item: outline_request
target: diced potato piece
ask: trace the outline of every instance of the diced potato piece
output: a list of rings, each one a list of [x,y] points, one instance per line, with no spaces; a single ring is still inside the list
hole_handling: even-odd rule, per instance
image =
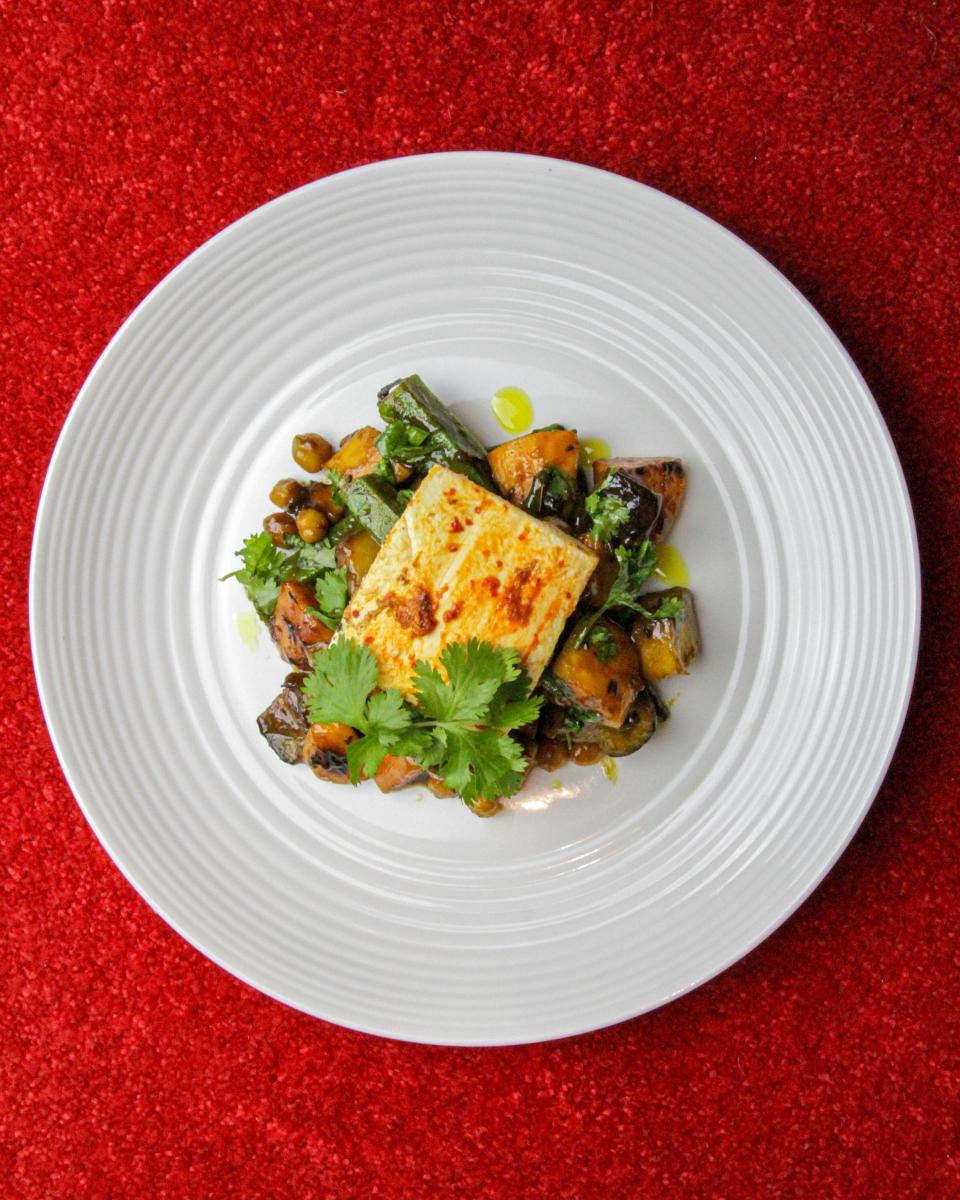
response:
[[[593,464],[595,486],[598,487],[609,472],[619,469],[630,475],[647,488],[661,496],[662,503],[660,514],[652,528],[650,538],[654,543],[666,541],[682,507],[686,486],[685,470],[681,458],[618,458],[598,459]]]
[[[515,504],[522,505],[529,493],[535,477],[546,466],[556,466],[572,476],[576,475],[578,466],[579,442],[575,431],[563,429],[535,432],[504,443],[490,451],[487,456],[495,480],[502,493]]]
[[[677,616],[650,622],[638,616],[632,631],[633,638],[639,652],[644,678],[653,682],[679,674],[686,674],[688,668],[699,654],[701,646],[698,622],[692,593],[687,588],[672,588],[661,592],[649,594],[640,599],[644,607],[653,613],[668,596],[683,601],[683,609]]]
[[[620,727],[643,684],[637,650],[627,633],[612,621],[603,618],[593,626],[586,645],[580,648],[575,645],[583,623],[576,626],[552,665],[552,673],[569,690],[570,702],[599,714],[603,723],[613,728]]]
[[[367,530],[362,530],[342,541],[336,548],[336,560],[338,567],[346,567],[348,584],[351,595],[355,592],[374,560],[380,548],[379,544]]]
[[[310,585],[289,579],[280,586],[278,601],[270,624],[271,634],[282,656],[293,665],[303,670],[311,670],[310,654],[332,640],[333,633],[326,625],[308,611],[317,607],[316,593]]]
[[[412,759],[402,756],[387,755],[382,761],[374,776],[375,781],[379,789],[386,794],[422,781],[426,776],[426,772]]]
[[[359,737],[358,733],[349,726],[337,723],[311,725],[304,740],[303,751],[303,760],[314,772],[320,778],[330,782],[341,784],[350,783],[347,764],[347,746]]]

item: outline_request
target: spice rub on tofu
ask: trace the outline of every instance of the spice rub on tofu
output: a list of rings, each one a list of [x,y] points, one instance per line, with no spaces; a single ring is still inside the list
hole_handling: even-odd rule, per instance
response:
[[[436,665],[445,646],[473,638],[516,650],[534,685],[539,678],[596,565],[598,557],[580,542],[445,466],[432,467],[386,539],[345,612],[338,634],[368,645],[379,660],[380,685],[410,691],[414,663],[420,658]]]

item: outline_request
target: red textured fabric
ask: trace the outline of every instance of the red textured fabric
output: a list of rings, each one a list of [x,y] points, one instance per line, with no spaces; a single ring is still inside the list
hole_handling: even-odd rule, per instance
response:
[[[943,0],[798,3],[394,0],[211,4],[39,3],[3,6],[0,334],[2,365],[0,728],[3,734],[0,981],[0,1194],[12,1198],[508,1197],[519,1198],[955,1197],[960,1189],[958,1034],[958,543],[960,11]],[[314,177],[386,156],[462,147],[521,150],[581,160],[649,182],[699,207],[744,236],[804,290],[847,344],[878,398],[902,457],[917,511],[924,565],[926,625],[915,701],[895,763],[864,828],[822,887],[789,923],[733,970],[664,1010],[607,1031],[557,1044],[490,1051],[417,1048],[351,1033],[291,1012],[232,979],[172,934],[125,883],[88,830],[56,765],[35,697],[27,636],[26,584],[31,526],[46,464],[73,395],[123,316],[188,252],[250,208]]]

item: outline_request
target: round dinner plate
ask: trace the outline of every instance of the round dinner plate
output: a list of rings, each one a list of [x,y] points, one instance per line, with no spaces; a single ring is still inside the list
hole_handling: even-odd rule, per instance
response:
[[[780,924],[817,884],[855,832],[882,780],[904,719],[917,654],[919,585],[916,541],[906,487],[884,423],[856,368],[823,321],[783,277],[733,235],[676,200],[623,178],[561,160],[466,152],[389,160],[326,178],[275,200],[220,233],[171,273],[125,322],[85,382],[56,447],[38,513],[31,572],[31,632],[40,696],[58,755],[79,804],[108,853],[146,900],[194,946],[243,980],[298,1009],[354,1028],[427,1043],[496,1044],[550,1039],[614,1023],[665,1003],[733,963]],[[415,371],[488,443],[503,439],[489,408],[494,390],[517,384],[533,397],[536,425],[562,421],[628,455],[680,454],[688,464],[688,500],[671,538],[688,563],[704,635],[703,657],[671,692],[672,719],[610,779],[597,767],[537,773],[500,816],[480,821],[456,800],[328,785],[275,759],[254,723],[286,672],[265,632],[251,646],[240,585],[217,580],[236,566],[234,551],[263,518],[273,481],[292,472],[291,435],[313,429],[333,441],[376,416],[377,387]]]

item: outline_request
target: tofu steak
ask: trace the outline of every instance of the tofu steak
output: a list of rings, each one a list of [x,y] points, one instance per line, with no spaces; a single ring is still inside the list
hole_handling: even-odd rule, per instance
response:
[[[369,646],[379,661],[380,685],[410,692],[413,667],[418,658],[436,665],[445,646],[475,638],[496,646],[513,648],[536,685],[596,565],[598,557],[581,543],[443,465],[432,467],[387,538],[347,608],[338,633]]]

